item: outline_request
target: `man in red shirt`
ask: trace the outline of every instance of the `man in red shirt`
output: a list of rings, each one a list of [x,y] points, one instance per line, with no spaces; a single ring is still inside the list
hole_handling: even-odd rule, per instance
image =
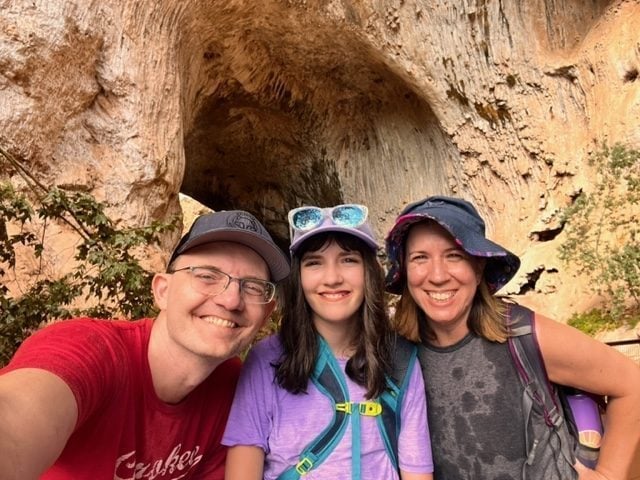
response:
[[[174,250],[166,272],[156,274],[151,285],[160,314],[155,318],[132,321],[77,319],[61,322],[42,329],[26,340],[0,375],[0,471],[4,480],[54,479],[58,480],[143,479],[224,479],[225,447],[220,444],[240,368],[238,353],[248,346],[274,309],[275,283],[289,275],[288,259],[261,224],[246,211],[224,211],[200,216]]]

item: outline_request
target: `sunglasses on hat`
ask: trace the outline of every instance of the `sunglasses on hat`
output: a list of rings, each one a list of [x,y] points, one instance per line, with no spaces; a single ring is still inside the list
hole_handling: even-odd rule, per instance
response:
[[[312,206],[306,206],[297,208],[290,211],[288,216],[291,238],[294,231],[303,232],[307,232],[316,228],[323,224],[327,218],[336,226],[351,228],[356,228],[362,225],[366,222],[368,215],[368,209],[366,206],[357,204],[345,204],[327,208],[323,208]]]

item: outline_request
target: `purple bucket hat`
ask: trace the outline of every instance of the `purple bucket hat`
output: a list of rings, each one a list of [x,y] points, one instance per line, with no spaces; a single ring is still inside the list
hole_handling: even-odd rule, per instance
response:
[[[423,220],[434,220],[451,234],[459,246],[471,256],[485,258],[487,262],[483,273],[490,290],[493,294],[511,280],[520,266],[520,259],[514,254],[485,237],[485,223],[473,205],[464,199],[441,196],[433,196],[407,205],[400,213],[386,239],[387,254],[391,265],[386,278],[386,288],[389,293],[401,294],[405,284],[405,276],[403,271],[404,247],[410,226]]]

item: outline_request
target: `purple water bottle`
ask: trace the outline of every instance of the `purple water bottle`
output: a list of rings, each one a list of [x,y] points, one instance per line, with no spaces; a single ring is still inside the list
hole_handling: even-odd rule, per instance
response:
[[[586,466],[592,469],[596,467],[603,432],[603,428],[600,413],[599,406],[592,396],[586,393],[577,390],[566,396],[572,414],[579,434],[579,448],[577,454],[578,459]]]

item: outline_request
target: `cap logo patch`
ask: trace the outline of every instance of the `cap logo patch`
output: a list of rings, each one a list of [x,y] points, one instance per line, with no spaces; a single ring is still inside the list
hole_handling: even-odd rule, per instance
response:
[[[227,226],[240,229],[252,231],[257,233],[261,233],[261,229],[255,218],[251,215],[244,212],[239,212],[230,216],[226,221]]]

